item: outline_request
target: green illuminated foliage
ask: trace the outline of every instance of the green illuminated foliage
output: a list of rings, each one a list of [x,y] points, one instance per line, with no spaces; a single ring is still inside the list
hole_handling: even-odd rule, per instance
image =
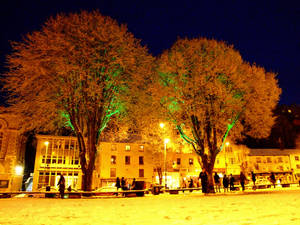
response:
[[[153,59],[127,29],[125,25],[120,25],[113,19],[103,16],[98,11],[90,12],[84,11],[78,14],[58,15],[54,18],[50,18],[40,30],[27,35],[22,42],[12,42],[13,51],[8,57],[9,72],[6,74],[5,87],[11,94],[10,102],[12,111],[23,116],[23,129],[54,130],[59,126],[67,126],[72,128],[78,139],[80,151],[81,166],[83,174],[83,190],[91,190],[92,176],[97,148],[102,134],[111,123],[124,117],[130,109],[135,96],[138,96],[140,91],[139,86],[142,86],[152,69]]]
[[[168,50],[163,53],[158,60],[158,74],[157,78],[160,85],[155,89],[154,94],[161,106],[161,112],[167,120],[172,121],[176,126],[182,138],[193,147],[194,151],[198,154],[201,159],[202,168],[204,169],[211,175],[214,167],[214,163],[217,155],[222,149],[226,139],[229,135],[232,141],[241,137],[241,133],[252,135],[256,137],[263,137],[267,136],[274,121],[272,114],[272,109],[276,106],[280,93],[275,74],[266,72],[264,69],[247,63],[243,61],[240,55],[236,50],[222,42],[218,42],[214,40],[200,39],[180,39]]]

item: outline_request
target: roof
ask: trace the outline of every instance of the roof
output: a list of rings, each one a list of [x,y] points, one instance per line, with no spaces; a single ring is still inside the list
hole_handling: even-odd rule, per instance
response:
[[[300,155],[300,149],[286,149],[282,150],[278,149],[250,149],[249,154],[249,156],[286,156],[298,154]]]

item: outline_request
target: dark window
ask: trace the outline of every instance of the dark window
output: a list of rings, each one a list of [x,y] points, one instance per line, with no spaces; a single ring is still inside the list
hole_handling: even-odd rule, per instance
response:
[[[300,169],[300,165],[298,163],[296,166],[297,169]]]
[[[144,177],[144,169],[139,169],[139,177]]]
[[[144,158],[145,157],[141,156],[139,158],[139,165],[144,165]]]
[[[130,164],[130,156],[125,156],[125,164],[128,165]]]
[[[299,156],[295,156],[295,161],[299,161]]]
[[[110,177],[116,177],[116,168],[111,168],[110,171]]]
[[[268,163],[272,163],[271,157],[267,157],[267,161]]]
[[[279,157],[278,159],[278,163],[282,163],[283,162],[282,157]]]
[[[260,157],[256,157],[256,161],[257,163],[261,163],[261,158]]]
[[[111,164],[116,164],[116,157],[117,156],[113,155],[111,157]]]
[[[177,165],[180,165],[181,163],[181,158],[177,158]]]
[[[193,165],[193,158],[189,158],[189,165]]]

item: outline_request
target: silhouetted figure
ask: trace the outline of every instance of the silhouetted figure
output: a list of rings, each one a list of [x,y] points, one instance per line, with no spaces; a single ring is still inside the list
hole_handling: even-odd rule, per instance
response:
[[[193,188],[194,186],[193,179],[191,177],[189,183],[189,188]]]
[[[253,185],[255,188],[256,176],[252,170],[251,172],[251,177],[253,184]]]
[[[274,173],[272,172],[270,176],[270,180],[274,187],[275,189],[276,179]]]
[[[117,177],[116,180],[116,185],[115,185],[117,189],[118,192],[119,188],[121,188],[121,185],[119,177]]]
[[[230,186],[230,190],[233,191],[235,190],[234,183],[235,180],[233,176],[232,175],[231,173],[229,181]]]
[[[223,179],[223,184],[224,192],[228,191],[226,192],[228,192],[229,180],[227,176],[226,175],[225,173]]]
[[[131,188],[133,191],[136,187],[136,180],[137,179],[133,178],[132,185],[131,184]]]
[[[127,190],[126,183],[126,181],[124,177],[122,177],[121,180],[121,186],[122,190]]]
[[[220,178],[218,174],[216,173],[215,172],[214,179],[216,192],[221,192],[220,189],[221,184],[220,183]]]
[[[208,182],[208,177],[206,171],[201,171],[199,177],[201,179],[202,191],[203,193],[207,193],[208,192],[207,188]]]
[[[72,191],[71,185],[66,189],[70,192]]]
[[[239,176],[241,187],[242,185],[242,189],[244,192],[245,188],[245,183],[246,177],[242,171],[240,173],[240,178]]]
[[[65,179],[63,175],[61,174],[60,173],[60,178],[58,182],[57,186],[59,186],[59,189],[60,195],[62,199],[64,198],[65,184]]]

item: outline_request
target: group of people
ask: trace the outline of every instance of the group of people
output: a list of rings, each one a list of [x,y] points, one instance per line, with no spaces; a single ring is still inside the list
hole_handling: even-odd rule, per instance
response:
[[[209,193],[210,191],[208,190],[213,189],[217,192],[221,192],[221,188],[223,184],[223,186],[224,192],[232,191],[236,190],[235,186],[235,178],[231,173],[228,177],[225,173],[222,180],[218,173],[215,173],[213,177],[214,182],[214,186],[209,187],[208,176],[208,175],[205,171],[201,171],[199,175],[199,179],[201,182],[202,192],[205,193]],[[242,171],[239,176],[239,180],[243,191],[245,190],[245,183],[247,179],[244,173]],[[190,178],[188,187],[193,189],[194,185],[194,182],[192,178]],[[254,176],[255,179],[255,173],[252,177]]]
[[[116,185],[115,185],[117,188],[118,191],[119,189],[126,190],[134,190],[136,186],[136,180],[134,177],[132,182],[130,186],[127,181],[123,176],[121,179],[118,177],[116,179]]]

